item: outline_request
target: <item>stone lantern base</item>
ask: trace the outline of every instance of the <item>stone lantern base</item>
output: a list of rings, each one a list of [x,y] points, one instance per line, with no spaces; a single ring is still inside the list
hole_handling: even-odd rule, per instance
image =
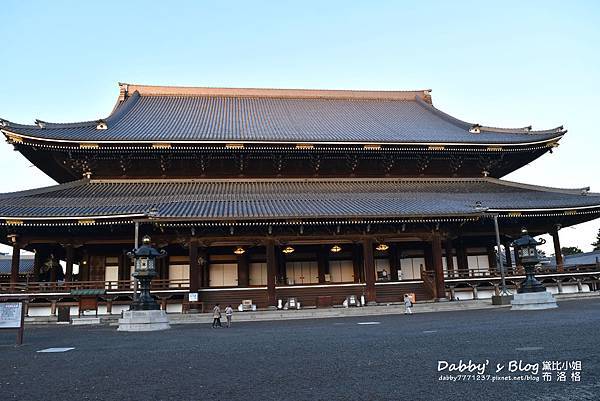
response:
[[[132,311],[124,311],[123,316],[119,321],[118,331],[134,332],[166,330],[170,328],[168,316],[164,310],[134,310]]]
[[[511,304],[512,305],[511,310],[539,310],[546,309],[557,308],[558,306],[554,297],[550,292],[546,291],[536,292],[519,293],[515,294]]]

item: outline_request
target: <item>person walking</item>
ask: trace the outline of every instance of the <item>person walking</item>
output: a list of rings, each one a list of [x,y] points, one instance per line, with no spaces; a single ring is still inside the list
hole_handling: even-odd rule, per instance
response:
[[[221,327],[222,327],[220,319],[221,319],[221,314],[220,305],[217,303],[213,309],[213,321],[212,328]]]
[[[226,317],[227,323],[227,328],[230,328],[231,324],[232,317],[233,313],[233,309],[231,305],[228,305],[225,310]]]
[[[406,294],[405,293],[404,298],[405,314],[412,314],[412,301],[408,294]]]

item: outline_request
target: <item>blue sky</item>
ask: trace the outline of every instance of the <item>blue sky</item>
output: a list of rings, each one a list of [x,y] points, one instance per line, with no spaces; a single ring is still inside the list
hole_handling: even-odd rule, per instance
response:
[[[599,158],[600,138],[596,120],[599,108],[600,78],[600,1],[579,1],[481,2],[457,1],[449,2],[251,1],[204,2],[200,1],[71,1],[3,1],[1,7],[0,117],[29,124],[35,119],[62,122],[101,118],[109,114],[118,94],[117,82],[201,86],[368,89],[431,89],[435,106],[461,119],[493,126],[524,126],[532,124],[535,130],[564,124],[569,131],[554,154],[547,155],[505,178],[530,183],[561,187],[591,186],[592,191],[600,192]],[[6,144],[0,144],[0,193],[53,183]],[[600,220],[561,230],[562,245],[576,245],[587,251],[600,225]]]

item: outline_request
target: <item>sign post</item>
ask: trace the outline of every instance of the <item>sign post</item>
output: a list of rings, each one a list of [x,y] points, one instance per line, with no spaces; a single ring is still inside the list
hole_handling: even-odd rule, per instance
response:
[[[23,343],[24,327],[25,306],[23,301],[16,301],[12,302],[0,302],[0,329],[18,329],[16,343],[19,347]]]

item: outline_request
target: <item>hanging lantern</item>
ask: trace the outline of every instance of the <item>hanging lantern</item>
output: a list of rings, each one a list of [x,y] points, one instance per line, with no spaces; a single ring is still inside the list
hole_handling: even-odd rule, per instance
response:
[[[285,247],[282,251],[283,253],[288,254],[292,253],[296,250],[293,247],[289,246]]]
[[[385,251],[389,249],[389,247],[388,245],[384,243],[380,243],[376,248],[376,250],[381,251]]]
[[[245,253],[245,249],[241,247],[237,247],[233,252],[237,255],[241,255]]]
[[[335,245],[331,247],[330,251],[334,253],[337,253],[341,251],[342,249],[339,245]]]

